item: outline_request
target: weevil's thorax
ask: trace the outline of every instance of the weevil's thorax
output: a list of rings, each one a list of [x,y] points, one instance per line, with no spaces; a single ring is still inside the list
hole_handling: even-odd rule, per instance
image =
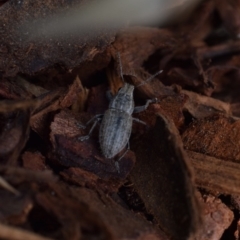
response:
[[[133,95],[134,87],[133,85],[126,83],[125,83],[122,88],[119,89],[118,93],[114,96],[109,105],[110,110],[111,109],[115,109],[126,112],[127,113],[131,115],[133,113],[134,107]]]

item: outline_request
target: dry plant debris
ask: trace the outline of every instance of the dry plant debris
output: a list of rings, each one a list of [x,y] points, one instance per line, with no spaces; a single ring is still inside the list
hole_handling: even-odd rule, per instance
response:
[[[239,14],[240,4],[238,0],[202,0],[187,18],[153,26],[118,26],[112,30],[100,29],[94,34],[85,35],[80,31],[75,34],[64,30],[61,34],[52,38],[43,32],[50,17],[59,15],[59,21],[67,20],[68,9],[92,1],[70,0],[57,1],[53,0],[42,1],[24,0],[0,0],[0,100],[0,239],[54,240],[123,240],[127,239],[138,240],[239,240],[240,218],[240,99],[239,95],[240,81],[240,27]],[[97,114],[103,114],[108,108],[107,90],[116,95],[123,83],[120,77],[120,68],[117,53],[121,55],[122,68],[125,81],[136,86],[134,93],[135,106],[141,106],[149,99],[158,99],[144,111],[132,115],[147,124],[134,123],[130,140],[130,150],[121,158],[121,153],[112,159],[103,158],[99,144],[99,124],[94,130],[88,140],[80,142],[79,137],[88,134],[92,124],[82,127]],[[150,81],[142,84],[161,69],[162,73]],[[20,31],[29,23],[29,34]],[[39,26],[36,31],[39,37],[34,36],[32,26]]]

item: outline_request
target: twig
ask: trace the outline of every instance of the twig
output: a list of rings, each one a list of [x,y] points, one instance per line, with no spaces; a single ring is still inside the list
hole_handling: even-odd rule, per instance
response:
[[[18,196],[19,194],[20,196],[20,192],[18,191],[8,183],[5,179],[0,176],[0,186],[5,189],[9,191]]]
[[[15,227],[4,225],[0,223],[0,238],[8,240],[8,239],[13,240],[52,240],[54,239],[50,238],[43,237],[34,233],[21,229]]]

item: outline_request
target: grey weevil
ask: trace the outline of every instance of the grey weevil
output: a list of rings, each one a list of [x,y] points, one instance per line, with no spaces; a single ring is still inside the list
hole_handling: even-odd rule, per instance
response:
[[[134,107],[133,92],[135,88],[134,86],[128,83],[124,82],[123,77],[120,55],[118,54],[119,63],[120,67],[120,71],[121,77],[124,83],[123,87],[121,87],[116,95],[112,97],[111,101],[110,101],[108,110],[106,110],[104,114],[97,115],[87,122],[86,126],[91,122],[95,121],[89,132],[86,136],[79,137],[79,140],[83,141],[89,138],[91,134],[97,123],[101,120],[99,135],[100,148],[101,148],[103,156],[107,158],[113,158],[119,153],[128,145],[128,148],[118,160],[119,160],[126,154],[129,149],[129,141],[131,133],[133,120],[146,125],[143,121],[132,117],[133,112],[139,112],[143,111],[147,108],[150,103],[156,102],[156,99],[152,100],[147,100],[146,104],[142,106]],[[162,72],[162,70],[152,76],[143,83],[139,84],[137,87],[144,84],[149,81]]]

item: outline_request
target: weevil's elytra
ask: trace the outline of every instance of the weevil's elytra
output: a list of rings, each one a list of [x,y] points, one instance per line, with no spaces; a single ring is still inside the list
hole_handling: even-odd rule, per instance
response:
[[[131,115],[128,114],[114,109],[110,109],[105,112],[103,119],[103,122],[100,127],[99,138],[100,142],[100,146],[104,156],[107,158],[111,158],[113,157],[124,149],[128,143],[131,134],[132,124],[132,119]],[[114,128],[112,127],[115,126]]]
[[[125,83],[123,87],[119,91],[116,96],[112,99],[109,105],[109,109],[105,113],[101,123],[99,135],[100,145],[103,155],[107,158],[112,158],[124,149],[128,143],[131,134],[132,124],[132,114],[134,110],[133,94],[134,86],[129,84]]]

